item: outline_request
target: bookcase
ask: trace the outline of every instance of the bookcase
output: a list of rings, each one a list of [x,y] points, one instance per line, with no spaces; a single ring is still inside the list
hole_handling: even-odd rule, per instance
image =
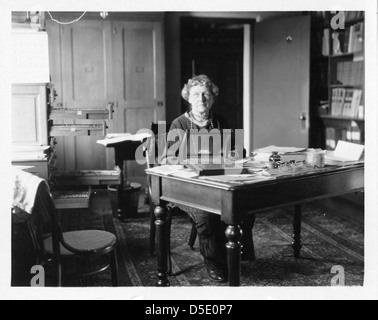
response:
[[[325,20],[322,39],[322,54],[327,60],[327,80],[328,100],[322,101],[318,110],[318,114],[322,121],[324,128],[324,147],[329,150],[335,149],[338,141],[341,140],[360,144],[364,144],[365,138],[365,125],[364,80],[365,67],[364,52],[364,11],[345,11],[343,12],[326,12],[324,16]]]

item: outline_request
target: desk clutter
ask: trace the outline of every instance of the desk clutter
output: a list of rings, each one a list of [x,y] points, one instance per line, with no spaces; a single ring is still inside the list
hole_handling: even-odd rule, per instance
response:
[[[169,159],[168,163],[175,163],[173,166],[168,164],[147,169],[146,172],[161,175],[167,175],[179,178],[196,179],[210,183],[219,183],[225,186],[250,184],[270,180],[278,179],[283,177],[304,175],[328,170],[337,166],[343,167],[353,164],[363,163],[363,156],[364,146],[343,141],[339,141],[335,151],[328,151],[319,149],[271,146],[259,149],[253,152],[251,157],[235,160],[215,156],[204,159],[202,158],[193,158],[182,160],[178,164],[178,159]]]

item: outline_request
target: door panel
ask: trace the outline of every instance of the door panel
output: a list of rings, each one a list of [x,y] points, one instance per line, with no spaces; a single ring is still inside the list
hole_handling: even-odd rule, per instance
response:
[[[115,82],[114,83],[114,90],[116,105],[113,122],[114,126],[112,130],[119,133],[125,132],[134,133],[141,129],[150,128],[151,122],[156,122],[160,120],[165,120],[165,86],[163,41],[162,36],[162,22],[116,21],[112,23],[113,33],[113,70]],[[144,182],[145,178],[144,167],[137,164],[135,162],[129,161],[127,165],[127,174],[130,179]]]
[[[61,30],[62,46],[62,96],[63,106],[69,108],[95,108],[104,109],[113,98],[112,85],[113,83],[111,65],[111,29],[109,21],[100,21],[83,20],[71,25],[64,25]],[[94,169],[107,169],[107,154],[104,147],[96,143],[97,140],[105,137],[102,135],[80,136],[71,136],[58,138],[58,147],[64,149],[64,153],[60,153],[59,163],[63,160],[64,164],[64,171],[68,172],[73,170]],[[70,121],[65,120],[65,123],[71,123]],[[65,159],[60,159],[62,155]],[[76,121],[72,119],[72,123]]]
[[[165,119],[165,96],[163,54],[163,43],[161,31],[161,23],[149,22],[113,22],[113,34],[114,39],[113,44],[114,76],[117,81],[114,85],[116,103],[115,118],[115,125],[114,130],[121,132],[129,132],[133,133],[142,128],[149,128],[151,119],[156,121]],[[126,119],[121,115],[126,115],[125,109],[136,109],[145,108],[144,114],[151,112],[145,119],[135,119],[137,118]],[[132,126],[136,120],[142,126],[138,128]],[[129,117],[134,114],[128,113]]]
[[[47,131],[47,125],[46,121],[47,117],[46,102],[46,87],[43,85],[12,85],[12,145],[30,145],[39,146],[48,144]]]
[[[310,56],[310,16],[294,16],[267,20],[256,24],[255,29],[254,62],[254,87],[253,94],[254,98],[253,113],[253,148],[258,148],[270,145],[308,147],[309,86]],[[299,120],[301,113],[305,116],[306,120]]]

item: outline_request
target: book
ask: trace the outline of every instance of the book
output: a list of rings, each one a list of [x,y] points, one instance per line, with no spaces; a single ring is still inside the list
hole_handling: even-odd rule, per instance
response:
[[[361,100],[362,94],[362,90],[358,89],[355,89],[353,92],[352,103],[350,117],[357,117],[358,115],[358,110]]]
[[[353,89],[347,89],[346,92],[344,102],[343,112],[342,115],[346,117],[350,117],[352,113],[352,103],[353,99],[354,91]]]
[[[228,164],[224,163],[218,164],[206,164],[200,163],[197,159],[193,160],[194,159],[188,159],[184,165],[200,176],[207,176],[222,175],[239,174],[248,173],[248,168],[246,168],[241,164]]]
[[[337,106],[337,115],[342,115],[343,113],[344,102],[346,93],[346,89],[344,88],[340,88],[339,91]]]
[[[323,32],[322,47],[322,52],[323,56],[329,56],[330,52],[329,48],[330,38],[330,29],[326,28]]]

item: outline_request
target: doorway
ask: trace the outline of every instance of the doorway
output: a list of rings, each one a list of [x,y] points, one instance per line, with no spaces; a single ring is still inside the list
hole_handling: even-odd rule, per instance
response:
[[[206,74],[216,83],[220,91],[219,95],[214,105],[213,110],[226,118],[230,127],[236,129],[243,129],[243,75],[244,33],[244,26],[243,22],[230,19],[225,19],[182,17],[180,21],[181,45],[181,84],[187,83],[188,79],[195,75]],[[187,110],[187,106],[182,99],[181,109],[183,113]]]

